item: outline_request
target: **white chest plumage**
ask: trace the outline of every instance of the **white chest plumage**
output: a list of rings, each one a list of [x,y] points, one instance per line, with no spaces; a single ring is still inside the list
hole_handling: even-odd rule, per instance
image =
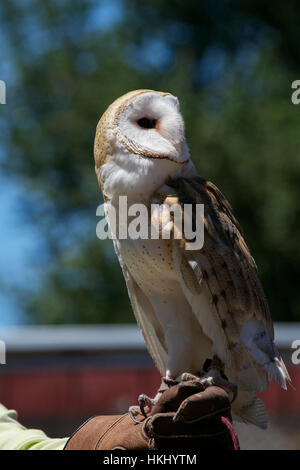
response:
[[[119,241],[120,251],[122,258],[126,264],[129,271],[137,283],[143,290],[149,294],[163,291],[168,294],[175,293],[174,286],[177,282],[177,275],[174,268],[174,263],[172,257],[170,242],[167,240],[132,240],[128,239]]]
[[[211,355],[211,343],[204,334],[191,309],[182,290],[174,264],[171,249],[171,242],[167,240],[120,240],[118,244],[121,256],[132,277],[147,297],[154,309],[154,313],[157,321],[160,326],[158,334],[162,337],[169,359],[166,374],[175,377],[186,371],[201,371],[205,358]]]

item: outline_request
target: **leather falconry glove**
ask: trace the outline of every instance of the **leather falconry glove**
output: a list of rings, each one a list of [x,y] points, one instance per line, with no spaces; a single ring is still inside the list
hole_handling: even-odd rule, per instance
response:
[[[199,381],[191,380],[174,385],[165,390],[146,418],[142,414],[133,416],[129,412],[123,415],[103,416],[94,416],[81,425],[72,435],[65,446],[65,450],[115,450],[119,449],[135,451],[140,450],[170,450],[174,449],[201,450],[239,450],[238,438],[233,429],[230,408],[230,400],[226,390],[218,386],[206,386]]]

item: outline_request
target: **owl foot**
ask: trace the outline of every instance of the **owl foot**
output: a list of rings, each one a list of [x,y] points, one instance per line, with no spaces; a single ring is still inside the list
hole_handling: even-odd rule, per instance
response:
[[[168,377],[162,377],[161,385],[156,394],[154,398],[151,398],[145,394],[140,394],[138,398],[138,405],[132,406],[129,407],[129,412],[132,418],[136,423],[141,422],[135,417],[139,414],[143,415],[142,421],[149,416],[153,407],[157,402],[161,396],[164,391],[170,387],[178,384],[178,381],[172,379]]]
[[[234,383],[230,382],[224,372],[225,367],[223,362],[216,355],[211,359],[206,359],[206,360],[203,366],[203,371],[196,374],[192,374],[188,372],[181,374],[180,381],[192,381],[202,385],[205,389],[210,386],[217,386],[224,389],[229,395],[231,402],[233,402],[236,397],[237,393],[237,387]]]
[[[186,372],[184,373],[182,373],[180,377],[180,382],[190,381],[201,382],[201,378],[199,376]]]
[[[158,392],[162,392],[168,388],[172,387],[173,386],[178,384],[180,382],[172,378],[165,376],[167,377],[162,377],[162,380],[161,385]]]
[[[130,406],[128,411],[132,419],[137,423],[144,421],[144,419],[148,417],[153,407],[161,395],[162,392],[158,392],[156,396],[153,398],[148,397],[146,394],[143,394],[139,395],[138,400],[138,405],[134,406]],[[137,415],[142,415],[143,417],[141,420],[137,419]]]
[[[156,401],[156,397],[153,399],[149,397],[145,394],[141,394],[138,398],[139,407],[142,414],[146,419],[148,415],[151,411],[153,407],[157,400]]]
[[[139,423],[144,420],[142,420],[140,421],[135,417],[141,413],[140,407],[136,405],[133,405],[129,407],[128,412],[134,422]]]

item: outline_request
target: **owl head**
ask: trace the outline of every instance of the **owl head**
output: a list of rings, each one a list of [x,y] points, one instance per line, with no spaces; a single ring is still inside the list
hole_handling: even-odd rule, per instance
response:
[[[149,90],[137,90],[128,93],[118,99],[110,105],[101,118],[97,127],[94,150],[96,169],[100,183],[102,186],[101,167],[113,160],[117,164],[137,169],[148,168],[152,166],[164,168],[181,166],[189,161],[189,153],[184,134],[184,123],[180,113],[178,99],[171,94]]]

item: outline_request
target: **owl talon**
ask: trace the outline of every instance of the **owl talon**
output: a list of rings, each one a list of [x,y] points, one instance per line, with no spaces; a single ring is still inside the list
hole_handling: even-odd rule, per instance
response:
[[[159,390],[164,390],[178,384],[179,382],[176,380],[166,377],[162,377],[162,384]]]
[[[138,400],[140,411],[143,415],[146,418],[151,411],[153,406],[155,403],[154,399],[152,399],[146,395],[145,394],[141,394],[140,396],[139,394]],[[145,409],[147,406],[148,410],[146,411]]]
[[[186,372],[182,374],[181,374],[180,378],[180,382],[191,381],[196,381],[196,382],[200,381],[200,377],[197,376],[193,374]]]
[[[128,412],[131,418],[134,422],[138,424],[144,421],[144,417],[142,420],[137,419],[136,416],[141,414],[141,411],[140,406],[139,406],[134,405],[129,407]]]

